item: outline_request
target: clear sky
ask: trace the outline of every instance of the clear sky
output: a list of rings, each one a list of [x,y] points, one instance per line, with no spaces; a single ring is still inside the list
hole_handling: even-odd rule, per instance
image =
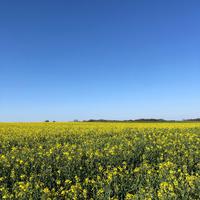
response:
[[[154,118],[177,119],[200,117],[200,0],[194,0],[99,0],[36,0],[32,1],[22,0],[7,0],[0,2],[0,121],[42,121],[47,119],[51,120],[64,121],[76,119],[80,120],[93,118],[116,119]]]

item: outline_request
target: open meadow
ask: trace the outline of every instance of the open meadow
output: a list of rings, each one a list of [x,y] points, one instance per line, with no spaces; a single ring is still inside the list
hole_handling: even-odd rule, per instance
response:
[[[85,199],[104,200],[125,199],[129,200],[134,199],[148,200],[153,199],[199,199],[200,195],[200,123],[91,123],[85,122],[59,123],[0,123],[0,199],[66,199]]]

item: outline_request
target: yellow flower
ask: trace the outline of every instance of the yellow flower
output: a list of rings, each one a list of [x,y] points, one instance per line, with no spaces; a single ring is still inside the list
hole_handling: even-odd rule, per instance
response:
[[[138,168],[137,166],[134,170],[135,173],[139,172],[140,170],[139,166]]]
[[[73,182],[71,180],[67,179],[65,181],[66,184],[71,184]]]
[[[46,194],[50,192],[48,188],[47,187],[43,189],[44,193],[46,193]]]
[[[99,171],[102,171],[103,169],[103,167],[101,166],[99,166]]]

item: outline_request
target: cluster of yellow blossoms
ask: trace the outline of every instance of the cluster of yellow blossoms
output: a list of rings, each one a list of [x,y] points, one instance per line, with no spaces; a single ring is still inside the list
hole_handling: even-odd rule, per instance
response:
[[[156,199],[160,200],[177,199],[199,199],[200,195],[200,123],[97,123],[76,122],[72,123],[0,123],[0,199],[18,199],[22,200],[33,199],[68,199],[115,200],[119,199],[132,200],[150,200]]]

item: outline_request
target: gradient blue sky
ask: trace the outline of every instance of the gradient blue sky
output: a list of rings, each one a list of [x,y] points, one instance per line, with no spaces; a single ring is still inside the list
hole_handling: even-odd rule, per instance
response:
[[[180,119],[200,116],[200,0],[166,0],[162,1],[148,0],[70,0],[36,0],[32,1],[22,0],[7,0],[0,2],[0,121],[40,121],[45,119],[63,121],[77,119],[88,119],[92,118],[117,119],[154,118]]]

